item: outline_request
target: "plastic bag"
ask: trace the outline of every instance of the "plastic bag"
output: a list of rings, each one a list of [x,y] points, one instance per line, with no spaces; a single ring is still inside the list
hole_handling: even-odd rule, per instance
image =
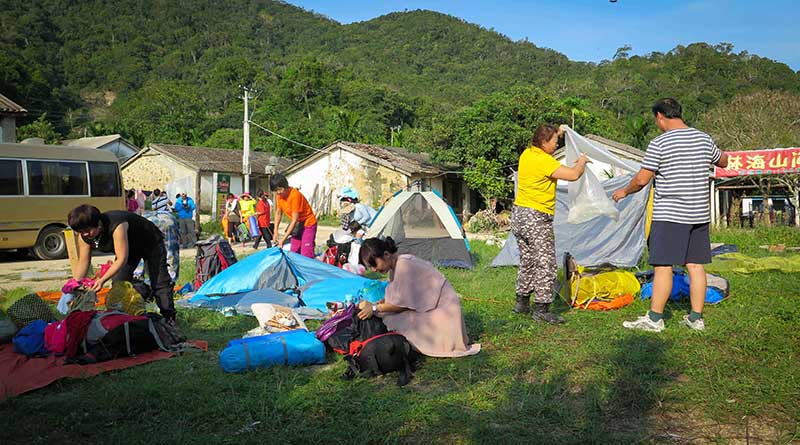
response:
[[[114,282],[106,300],[106,305],[107,309],[121,311],[131,315],[143,315],[146,311],[146,303],[138,291],[133,286],[132,282],[123,281],[121,282]]]
[[[612,201],[606,194],[600,182],[593,172],[587,167],[583,175],[576,181],[568,183],[568,195],[569,211],[567,222],[571,224],[579,224],[600,216],[605,216],[617,221],[619,217],[619,212]],[[568,166],[573,166],[582,153],[591,154],[593,158],[606,162],[605,150],[600,149],[574,131],[568,128],[565,133],[565,140],[566,162]]]

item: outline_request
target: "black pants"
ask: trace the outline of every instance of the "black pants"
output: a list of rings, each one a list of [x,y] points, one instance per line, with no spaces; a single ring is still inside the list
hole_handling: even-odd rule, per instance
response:
[[[255,249],[257,249],[262,239],[265,241],[267,249],[268,248],[272,247],[272,238],[273,236],[271,227],[259,227],[260,235],[256,237],[253,247]]]
[[[152,291],[162,316],[167,320],[171,320],[175,319],[176,313],[173,297],[173,283],[169,274],[167,266],[167,251],[162,241],[157,246],[153,246],[150,254],[144,257],[133,255],[129,256],[128,260],[112,279],[112,283],[119,281],[132,281],[134,272],[138,265],[140,260],[144,259]]]

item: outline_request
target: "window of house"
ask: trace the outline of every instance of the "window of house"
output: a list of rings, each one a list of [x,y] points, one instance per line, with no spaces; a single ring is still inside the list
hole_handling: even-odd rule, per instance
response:
[[[117,163],[107,162],[89,162],[89,170],[91,181],[91,195],[97,197],[121,196],[118,165]]]
[[[22,160],[9,160],[0,160],[0,195],[7,196],[18,196],[24,194],[23,181]]]
[[[27,162],[29,195],[88,195],[88,182],[86,166],[86,162],[48,161],[39,161],[29,160]]]

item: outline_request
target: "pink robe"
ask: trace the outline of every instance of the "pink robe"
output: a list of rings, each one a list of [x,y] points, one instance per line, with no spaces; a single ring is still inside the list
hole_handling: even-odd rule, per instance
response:
[[[444,276],[428,262],[410,255],[405,254],[399,256],[385,293],[385,302],[409,309],[403,312],[379,314],[388,328],[405,336],[410,343],[424,355],[435,357],[459,357],[477,354],[480,350],[480,344],[469,344],[458,294]]]

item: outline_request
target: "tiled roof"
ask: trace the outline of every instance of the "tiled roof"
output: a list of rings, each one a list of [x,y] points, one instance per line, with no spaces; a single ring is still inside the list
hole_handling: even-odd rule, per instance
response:
[[[414,153],[401,148],[340,141],[328,146],[316,153],[290,166],[287,172],[293,172],[302,167],[336,149],[345,150],[393,170],[396,170],[408,175],[438,175],[445,172],[444,167],[433,163],[427,153]]]
[[[242,173],[242,159],[243,151],[239,150],[164,144],[150,144],[149,148],[161,153],[197,170],[230,173]],[[277,157],[271,153],[258,151],[251,151],[250,155],[251,169],[251,174],[264,174],[265,168],[269,164],[272,157],[276,158],[277,162],[275,167],[276,171],[280,171],[291,165],[292,161],[285,158]]]
[[[25,113],[28,111],[5,96],[0,93],[0,112],[7,113]]]

